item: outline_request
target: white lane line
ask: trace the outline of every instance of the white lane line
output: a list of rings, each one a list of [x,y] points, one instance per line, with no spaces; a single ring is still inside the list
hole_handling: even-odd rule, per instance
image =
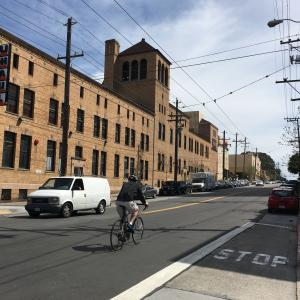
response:
[[[259,225],[272,227],[281,228],[287,229],[291,229],[292,226],[288,227],[290,226],[285,226],[272,224],[262,223],[255,223],[255,225]]]
[[[253,222],[248,222],[240,227],[235,229],[228,233],[222,236],[216,240],[203,247],[174,263],[152,275],[134,286],[116,296],[111,299],[118,300],[127,300],[141,299],[156,289],[162,286],[167,282],[177,275],[185,270],[195,263],[209,254],[213,251],[239,234],[247,229],[251,227],[256,224]]]

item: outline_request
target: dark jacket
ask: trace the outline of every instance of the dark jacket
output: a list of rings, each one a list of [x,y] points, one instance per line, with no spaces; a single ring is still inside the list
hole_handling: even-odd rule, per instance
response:
[[[121,190],[118,195],[117,197],[117,201],[129,202],[135,200],[139,200],[144,204],[146,203],[142,192],[141,185],[137,182],[130,181],[128,182],[123,183]]]

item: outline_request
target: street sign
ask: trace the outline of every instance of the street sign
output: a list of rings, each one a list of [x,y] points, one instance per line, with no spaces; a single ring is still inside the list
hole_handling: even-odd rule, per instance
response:
[[[11,54],[10,56],[11,50],[11,44],[3,44],[1,45],[0,46],[0,106],[6,105],[7,103],[8,94],[9,76],[10,66],[10,62]]]

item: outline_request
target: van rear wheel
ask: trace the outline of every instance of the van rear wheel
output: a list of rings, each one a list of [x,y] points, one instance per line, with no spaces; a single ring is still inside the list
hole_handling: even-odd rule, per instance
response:
[[[101,200],[98,206],[95,211],[96,211],[96,214],[100,214],[101,215],[105,213],[106,209],[106,202],[103,200]]]
[[[62,208],[61,211],[61,215],[63,218],[67,218],[71,216],[72,214],[72,205],[69,203],[65,203]]]

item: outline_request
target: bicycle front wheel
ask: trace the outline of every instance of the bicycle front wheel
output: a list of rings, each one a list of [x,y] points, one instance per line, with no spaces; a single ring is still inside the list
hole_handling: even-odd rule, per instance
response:
[[[112,226],[110,234],[110,239],[111,247],[113,251],[117,251],[121,249],[122,248],[124,239],[123,224],[121,220],[117,220]]]
[[[132,234],[132,237],[134,244],[137,244],[142,240],[143,236],[144,229],[144,225],[143,221],[141,217],[137,217],[133,225],[134,231]]]

